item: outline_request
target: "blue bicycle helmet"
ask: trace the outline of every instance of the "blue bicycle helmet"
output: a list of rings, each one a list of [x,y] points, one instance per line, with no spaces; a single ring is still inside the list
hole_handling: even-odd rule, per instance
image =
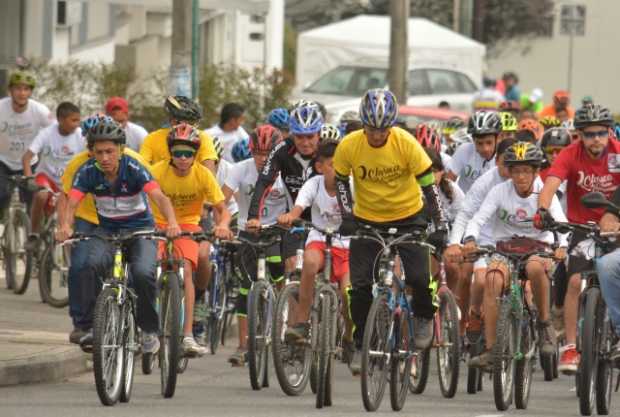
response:
[[[234,161],[239,162],[248,159],[252,157],[249,146],[249,142],[248,139],[242,139],[234,144],[231,153]]]
[[[86,137],[92,128],[100,123],[105,122],[111,122],[114,120],[110,116],[99,114],[95,114],[81,121],[81,126],[80,124],[82,136]]]
[[[360,105],[359,114],[363,125],[379,129],[385,129],[393,126],[397,119],[398,115],[398,103],[396,98],[392,92],[387,89],[371,89],[366,92],[362,99]]]
[[[614,127],[614,133],[616,138],[620,139],[620,123],[616,123]]]
[[[318,133],[323,125],[323,118],[317,106],[311,105],[304,105],[306,106],[297,107],[291,112],[289,120],[289,130],[292,135],[305,135]]]
[[[289,126],[289,113],[287,109],[283,108],[274,108],[269,114],[267,120],[268,124],[281,130],[288,130]]]

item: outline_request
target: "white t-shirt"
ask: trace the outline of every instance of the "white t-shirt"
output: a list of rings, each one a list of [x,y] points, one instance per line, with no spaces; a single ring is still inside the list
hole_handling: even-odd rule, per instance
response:
[[[511,179],[493,187],[483,202],[479,210],[468,224],[465,235],[472,236],[477,239],[480,233],[481,228],[491,220],[495,219],[492,235],[493,242],[507,240],[516,235],[531,238],[551,244],[554,243],[554,237],[552,232],[539,230],[534,227],[531,221],[524,221],[530,219],[535,215],[538,208],[538,200],[539,194],[543,187],[543,181],[539,178],[535,179],[532,193],[524,199],[518,195]],[[563,222],[567,221],[557,196],[555,195],[549,208],[550,213],[556,221]],[[567,235],[560,235],[560,246],[567,246]]]
[[[486,197],[494,186],[507,180],[499,174],[498,168],[494,167],[478,178],[467,193],[461,209],[452,224],[449,240],[449,244],[460,244],[464,236],[467,225],[471,218],[476,214]],[[493,222],[488,223],[482,229],[478,240],[480,244],[492,244],[492,238]]]
[[[238,193],[237,203],[239,208],[238,225],[240,230],[244,230],[252,197],[258,177],[256,166],[253,157],[233,165],[225,181],[225,185],[232,190]],[[287,212],[288,206],[288,200],[285,186],[281,178],[282,177],[278,177],[271,188],[270,192],[264,201],[260,218],[261,224],[272,224],[276,222],[279,215]]]
[[[0,162],[4,163],[8,168],[15,171],[19,171],[23,169],[21,159],[23,155],[30,146],[33,140],[40,130],[48,126],[54,121],[54,117],[48,108],[43,104],[31,99],[28,102],[26,110],[20,114],[13,111],[12,104],[12,99],[9,97],[0,99]],[[34,165],[37,161],[36,156],[31,162]]]
[[[447,170],[458,176],[458,185],[466,194],[477,178],[478,178],[487,171],[495,166],[495,158],[488,161],[484,160],[476,150],[474,143],[466,143],[458,147],[449,164]]]
[[[221,189],[224,185],[226,180],[230,174],[231,169],[233,168],[233,164],[223,159],[219,161],[217,170],[216,179]],[[238,213],[238,205],[234,196],[228,201],[227,207],[231,215]]]
[[[60,185],[60,179],[68,162],[77,154],[85,150],[86,144],[79,127],[71,134],[64,136],[60,134],[58,123],[55,123],[41,130],[31,143],[29,150],[34,154],[39,156],[40,162],[35,173],[43,173],[50,177],[57,185]]]
[[[342,222],[341,212],[339,206],[336,195],[331,196],[326,192],[324,175],[318,175],[307,180],[301,188],[294,205],[304,208],[311,207],[311,219],[313,224],[323,229],[331,228],[333,230],[337,230],[340,226]],[[305,244],[316,241],[324,242],[326,237],[316,230],[311,230]],[[333,238],[332,246],[347,249],[349,248],[350,239]]]
[[[206,133],[214,139],[218,138],[223,148],[223,154],[222,158],[234,163],[234,159],[232,157],[232,149],[235,143],[243,139],[249,138],[248,133],[240,126],[237,130],[229,132],[224,132],[218,123],[210,128],[205,130]]]
[[[127,122],[125,129],[126,139],[126,146],[137,152],[139,152],[141,145],[148,133],[143,127],[137,124],[131,122]]]
[[[452,223],[456,219],[457,215],[461,210],[463,206],[465,199],[465,195],[456,182],[450,181],[450,185],[452,189],[452,203],[448,198],[438,186],[440,201],[445,212],[449,222]]]

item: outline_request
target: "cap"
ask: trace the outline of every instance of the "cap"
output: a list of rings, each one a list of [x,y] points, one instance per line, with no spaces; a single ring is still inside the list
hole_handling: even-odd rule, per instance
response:
[[[554,94],[554,98],[560,99],[563,98],[568,98],[570,97],[568,91],[564,90],[556,90]]]
[[[107,114],[109,114],[113,111],[118,110],[120,110],[126,113],[130,112],[129,111],[128,104],[128,101],[121,97],[110,97],[106,103],[105,108]]]

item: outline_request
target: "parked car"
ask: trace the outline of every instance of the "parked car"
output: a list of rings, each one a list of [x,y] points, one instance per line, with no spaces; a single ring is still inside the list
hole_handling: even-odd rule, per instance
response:
[[[405,124],[409,128],[415,128],[418,124],[423,123],[438,122],[443,123],[454,117],[457,117],[467,122],[470,113],[448,109],[432,108],[413,106],[399,106],[399,121]]]
[[[304,89],[299,95],[306,99],[318,101],[324,104],[331,113],[339,115],[348,110],[356,109],[360,98],[368,89],[387,87],[387,68],[379,66],[341,65],[328,72]],[[410,69],[408,76],[408,105],[428,107],[436,107],[440,101],[447,101],[453,109],[466,111],[470,110],[474,93],[479,90],[475,82],[465,73],[450,69],[421,67]]]

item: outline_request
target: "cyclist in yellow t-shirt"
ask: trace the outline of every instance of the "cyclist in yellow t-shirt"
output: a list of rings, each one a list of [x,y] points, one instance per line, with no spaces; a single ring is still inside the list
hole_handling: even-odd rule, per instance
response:
[[[180,123],[188,123],[196,128],[202,117],[202,110],[198,104],[187,97],[181,96],[168,96],[165,102],[164,106],[169,116],[170,126],[174,126]],[[171,157],[167,143],[167,139],[171,128],[162,128],[148,134],[145,138],[140,149],[140,153],[145,160],[150,164],[154,164],[161,161],[169,161]],[[214,147],[212,138],[202,131],[199,131],[200,142],[200,146],[196,155],[196,160],[204,165],[215,174],[215,162],[218,158]]]
[[[374,89],[368,91],[362,99],[359,112],[364,128],[347,135],[337,147],[333,162],[337,175],[338,197],[343,215],[341,233],[347,235],[354,233],[358,223],[380,228],[398,227],[399,232],[425,231],[428,225],[427,217],[422,212],[424,204],[422,194],[429,208],[437,231],[431,235],[428,242],[443,247],[447,232],[447,222],[440,205],[439,195],[431,168],[432,163],[417,140],[403,129],[393,126],[398,116],[398,104],[395,97],[389,90]],[[360,351],[366,319],[372,300],[373,272],[376,266],[375,261],[381,249],[377,243],[366,239],[353,239],[350,244],[350,272],[352,287],[350,305],[351,315],[356,328],[354,338],[356,349],[350,364],[351,371],[355,374],[360,372]],[[405,271],[406,285],[413,288],[412,309],[415,313],[414,337],[416,348],[425,349],[431,344],[433,335],[432,322],[434,310],[429,282],[430,276],[428,250],[409,244],[398,245],[399,254]],[[354,183],[354,206],[349,183],[350,174]]]
[[[231,216],[224,202],[224,196],[213,174],[203,165],[194,163],[200,144],[199,131],[189,124],[182,123],[173,127],[168,135],[167,144],[171,158],[166,161],[162,161],[152,166],[152,174],[159,184],[163,193],[169,198],[173,206],[176,219],[183,231],[192,232],[199,232],[203,230],[199,225],[203,206],[207,202],[215,211],[218,222],[214,227],[215,236],[222,239],[232,239],[233,235],[229,228]],[[191,239],[181,238],[174,241],[176,252],[182,254],[185,261],[184,274],[185,308],[183,347],[187,354],[201,356],[207,352],[206,348],[199,345],[194,338],[192,331],[195,293],[203,294],[207,288],[211,269],[209,261],[210,246],[208,242],[201,242],[199,252],[199,244]],[[166,226],[166,219],[155,204],[151,205],[156,224],[163,230]],[[196,271],[196,292],[192,277],[192,271]],[[163,255],[163,243],[160,247],[160,256]]]
[[[69,337],[71,343],[79,344],[81,339],[85,336],[92,327],[93,314],[97,291],[96,287],[97,283],[88,280],[80,279],[80,271],[86,267],[87,256],[89,251],[89,240],[72,244],[70,266],[68,273],[69,307],[69,313],[72,319],[74,328]],[[89,234],[94,232],[99,223],[93,196],[89,193],[80,203],[75,215],[74,230],[76,234]],[[68,163],[61,178],[62,192],[58,198],[57,207],[58,213],[63,213],[66,206],[66,196],[71,190],[75,174],[91,157],[90,151],[86,150],[76,155]],[[94,116],[86,119],[82,124],[83,136],[88,133],[89,121],[99,120],[99,116]],[[122,152],[144,163],[140,155],[125,146]]]

